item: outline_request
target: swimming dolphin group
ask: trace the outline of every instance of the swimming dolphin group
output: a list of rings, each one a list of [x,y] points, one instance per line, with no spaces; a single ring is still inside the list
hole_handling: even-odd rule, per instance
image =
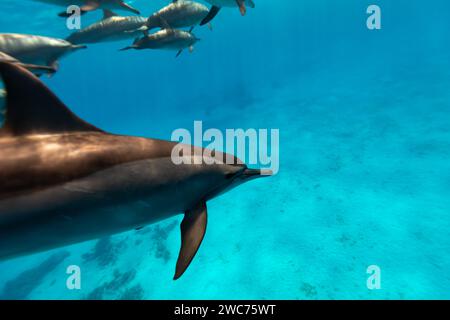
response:
[[[152,15],[148,18],[144,26],[138,29],[144,32],[144,37],[135,39],[132,45],[120,50],[137,49],[152,49],[177,50],[176,58],[180,55],[184,49],[189,48],[189,52],[193,52],[194,44],[199,40],[192,32],[195,26],[200,24],[207,16],[209,12],[207,7],[199,3],[193,1],[179,0],[175,0]],[[162,29],[150,35],[149,31],[156,28]],[[189,31],[179,30],[179,28],[190,28]]]
[[[141,34],[128,49],[170,49],[178,51],[177,56],[186,48],[191,48],[198,40],[191,32],[193,27],[207,23],[211,20],[211,11],[201,4],[190,1],[175,1],[147,18],[137,16],[121,17],[110,11],[118,6],[136,12],[121,0],[93,0],[77,1],[37,0],[58,5],[79,4],[84,12],[102,8],[105,14],[102,20],[69,36],[66,40],[32,35],[14,34],[0,34],[0,75],[6,90],[0,90],[0,261],[139,228],[184,213],[184,218],[181,224],[181,247],[176,265],[174,279],[178,279],[186,270],[194,257],[204,237],[207,221],[207,201],[243,183],[270,174],[257,169],[250,169],[234,156],[184,144],[180,157],[191,160],[176,165],[173,158],[174,148],[180,145],[174,142],[110,134],[84,121],[71,112],[36,76],[56,72],[58,59],[76,50],[85,48],[84,44],[125,39]],[[226,6],[228,1],[216,2],[215,5]],[[241,4],[252,1],[238,0]],[[161,29],[149,34],[155,28]]]
[[[74,44],[81,44],[105,42],[134,38],[133,44],[120,50],[137,49],[157,49],[174,50],[178,51],[177,56],[187,47],[191,52],[195,43],[199,40],[192,32],[193,27],[197,26],[207,16],[209,11],[207,7],[199,3],[191,1],[178,1],[170,4],[155,13],[148,18],[137,16],[119,16],[107,9],[104,10],[104,16],[102,20],[72,34],[66,40]],[[156,32],[152,34],[147,33],[154,28],[161,28]],[[185,27],[189,27],[190,31],[178,30]]]
[[[192,52],[194,44],[199,40],[192,32],[195,26],[208,24],[216,15],[221,7],[230,6],[238,6],[244,15],[245,4],[254,7],[254,2],[250,0],[206,0],[213,5],[210,10],[204,5],[195,1],[181,0],[174,0],[147,18],[139,16],[120,16],[112,10],[124,10],[139,14],[139,11],[122,0],[34,0],[40,2],[66,7],[73,5],[78,5],[82,13],[102,9],[104,14],[101,20],[71,34],[65,40],[56,38],[24,34],[12,34],[0,33],[0,59],[16,59],[15,63],[27,64],[29,69],[35,69],[38,75],[45,73],[50,74],[55,72],[58,68],[58,59],[75,50],[86,48],[85,44],[97,43],[129,39],[134,39],[133,44],[120,50],[137,49],[161,49],[177,51],[176,58],[187,48]],[[156,28],[161,29],[152,34],[148,33]],[[68,12],[64,12],[59,15],[68,16]],[[190,28],[183,31],[182,28]]]

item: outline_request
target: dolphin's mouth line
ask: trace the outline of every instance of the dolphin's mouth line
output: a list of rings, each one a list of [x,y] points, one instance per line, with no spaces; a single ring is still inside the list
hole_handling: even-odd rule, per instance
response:
[[[222,184],[211,191],[203,198],[209,199],[222,193],[222,189],[223,190],[227,189],[227,186],[232,185],[234,181],[239,179],[246,180],[250,181],[250,180],[259,178],[268,177],[272,175],[272,170],[257,169],[253,169],[246,167],[244,169],[238,172]]]
[[[261,177],[272,176],[273,174],[271,170],[261,169],[255,169],[247,168],[242,172],[242,176],[250,178],[251,177]]]
[[[243,176],[248,177],[252,177],[261,175],[261,170],[259,169],[254,169],[246,168],[242,173]]]

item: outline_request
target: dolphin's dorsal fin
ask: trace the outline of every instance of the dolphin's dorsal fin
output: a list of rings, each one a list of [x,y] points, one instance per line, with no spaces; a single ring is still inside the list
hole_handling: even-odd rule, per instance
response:
[[[17,135],[73,132],[78,131],[102,131],[79,118],[64,105],[39,79],[30,72],[23,68],[6,62],[0,62],[0,75],[3,80],[7,94],[6,97],[6,113],[4,125],[0,130],[0,136],[9,135],[19,136]]]
[[[103,9],[103,20],[116,16],[118,16],[117,14],[112,11],[108,9]]]

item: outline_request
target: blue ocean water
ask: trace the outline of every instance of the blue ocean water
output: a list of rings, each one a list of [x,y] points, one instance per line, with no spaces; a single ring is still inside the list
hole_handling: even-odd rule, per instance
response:
[[[450,293],[450,137],[450,26],[448,1],[360,0],[271,1],[255,0],[256,6],[242,18],[237,9],[224,9],[213,22],[213,30],[198,28],[194,31],[201,40],[192,54],[185,53],[176,60],[172,51],[117,51],[131,41],[93,45],[62,59],[60,69],[54,77],[42,79],[71,109],[87,121],[109,132],[168,139],[176,128],[192,129],[194,120],[201,120],[206,128],[259,128],[280,130],[280,171],[276,176],[244,185],[210,202],[208,231],[199,252],[186,274],[175,283],[172,278],[180,241],[179,226],[182,216],[135,231],[0,263],[0,298],[16,299],[450,299]],[[0,4],[0,32],[28,33],[65,38],[69,33],[64,20],[56,16],[60,8],[28,0],[2,0]],[[372,3],[382,8],[382,29],[374,31],[366,28],[366,9]],[[73,291],[66,289],[67,265],[79,265],[82,270],[82,289]],[[381,290],[368,290],[366,270],[371,264],[381,267]],[[169,2],[160,0],[135,0],[130,2],[147,15]],[[83,16],[83,26],[100,19],[101,12]]]

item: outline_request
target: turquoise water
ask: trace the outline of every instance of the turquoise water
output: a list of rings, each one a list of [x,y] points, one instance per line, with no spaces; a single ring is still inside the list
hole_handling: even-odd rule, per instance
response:
[[[192,54],[186,53],[176,60],[172,52],[144,51],[117,52],[130,41],[95,45],[62,59],[60,70],[54,77],[42,79],[77,115],[109,132],[169,139],[176,128],[192,129],[194,120],[202,120],[205,128],[263,128],[280,130],[280,170],[278,175],[242,186],[210,202],[208,231],[198,254],[185,275],[177,282],[171,281],[179,248],[179,226],[181,216],[144,229],[0,263],[0,297],[20,299],[414,299],[450,299],[450,293],[450,112],[450,29],[448,1],[360,0],[271,1],[255,0],[257,7],[242,18],[237,9],[224,9],[213,22],[213,30],[198,28],[195,32],[201,40]],[[0,32],[30,33],[64,38],[69,34],[64,21],[55,16],[60,8],[24,0],[1,0]],[[366,28],[366,8],[373,2],[382,8],[382,30],[370,31]],[[70,291],[66,287],[66,268],[74,263],[82,269],[82,289]],[[366,268],[375,264],[381,268],[381,290],[368,290]],[[147,15],[169,1],[136,0],[130,2]],[[101,17],[99,11],[82,18],[87,25]]]

